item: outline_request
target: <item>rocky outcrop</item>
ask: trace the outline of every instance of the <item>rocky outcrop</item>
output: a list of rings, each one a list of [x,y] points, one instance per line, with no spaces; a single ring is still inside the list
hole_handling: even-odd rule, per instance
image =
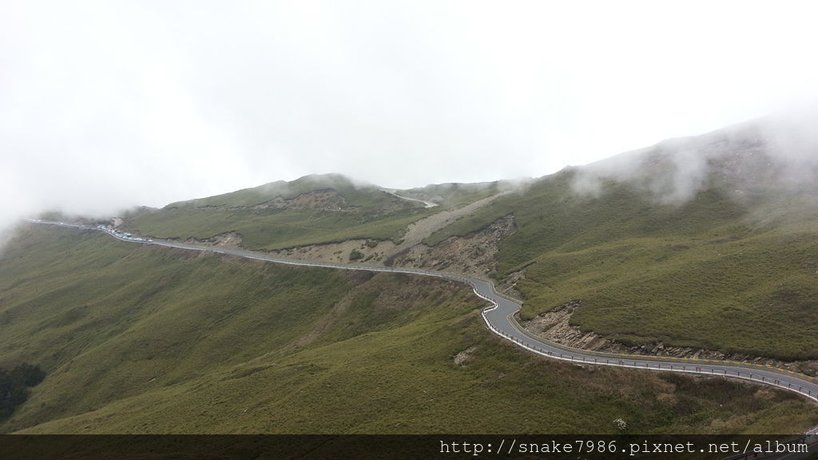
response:
[[[510,214],[501,218],[479,231],[470,235],[451,237],[434,246],[429,246],[421,242],[426,237],[443,226],[448,225],[459,214],[449,211],[445,211],[426,218],[410,225],[402,241],[396,243],[390,240],[358,239],[335,243],[311,245],[272,251],[275,255],[303,260],[319,260],[333,262],[357,262],[430,269],[484,276],[493,272],[495,268],[499,242],[516,231],[514,216]]]
[[[456,354],[454,358],[453,357],[454,364],[461,367],[465,367],[468,362],[471,358],[473,353],[476,351],[477,347],[476,346],[472,346]]]
[[[235,232],[229,232],[222,234],[216,235],[210,238],[202,240],[191,238],[185,241],[186,243],[203,244],[218,247],[226,247],[237,248],[241,246],[242,240],[241,235]]]
[[[514,216],[510,214],[499,219],[483,229],[469,236],[461,237],[451,237],[434,246],[420,244],[413,246],[391,258],[388,262],[395,266],[404,266],[484,276],[493,272],[495,268],[499,242],[516,231]]]

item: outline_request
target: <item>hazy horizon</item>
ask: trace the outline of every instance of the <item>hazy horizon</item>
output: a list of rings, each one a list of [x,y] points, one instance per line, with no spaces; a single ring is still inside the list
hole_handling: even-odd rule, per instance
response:
[[[818,92],[818,63],[809,58],[818,33],[810,24],[815,8],[812,3],[692,2],[659,5],[649,2],[577,2],[567,5],[521,2],[510,5],[486,2],[356,2],[340,5],[327,2],[250,2],[230,7],[214,2],[148,2],[137,4],[86,1],[69,3],[11,1],[0,23],[0,149],[1,228],[21,216],[55,208],[70,213],[103,214],[138,205],[155,206],[313,174],[336,173],[389,188],[409,188],[433,183],[476,182],[544,176],[570,165],[586,164],[675,137],[696,135],[801,106],[814,106]]]

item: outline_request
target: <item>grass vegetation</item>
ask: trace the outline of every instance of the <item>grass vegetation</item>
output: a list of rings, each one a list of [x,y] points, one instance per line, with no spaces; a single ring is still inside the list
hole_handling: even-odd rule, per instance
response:
[[[525,268],[525,278],[517,285],[526,300],[522,315],[528,318],[572,299],[581,298],[585,302],[572,318],[575,325],[630,343],[662,343],[789,359],[817,359],[818,353],[818,234],[814,229],[818,213],[807,198],[790,195],[767,196],[756,202],[742,202],[731,197],[725,187],[708,187],[683,204],[661,204],[644,192],[626,183],[607,183],[599,196],[579,195],[570,189],[574,171],[565,171],[538,181],[522,192],[505,196],[426,239],[433,245],[451,236],[471,234],[506,214],[513,214],[518,231],[500,243],[497,279]]]
[[[401,195],[433,202],[438,203],[441,209],[452,209],[464,206],[484,198],[490,197],[510,188],[511,184],[501,181],[497,181],[486,183],[456,183],[434,184],[416,188],[400,191]]]
[[[587,368],[549,361],[526,353],[490,335],[479,320],[480,303],[465,287],[443,281],[396,275],[289,267],[119,242],[98,233],[26,226],[0,257],[0,367],[20,362],[39,362],[48,375],[10,419],[0,425],[0,431],[39,433],[521,433],[615,433],[614,419],[623,418],[633,433],[699,432],[796,432],[818,422],[813,406],[795,396],[744,383],[627,370]],[[454,357],[465,350],[471,354],[462,366],[454,363]]]
[[[142,209],[127,216],[125,225],[132,231],[161,238],[196,239],[205,240],[224,234],[234,232],[241,236],[243,246],[249,249],[278,249],[315,244],[337,242],[352,239],[399,240],[409,224],[428,215],[434,211],[423,208],[422,204],[401,199],[372,186],[357,185],[342,176],[324,175],[320,176],[307,176],[292,182],[278,182],[217,196],[171,204],[160,210]],[[268,205],[274,201],[296,200],[308,193],[331,191],[334,195],[326,206],[288,203],[282,207]]]
[[[208,208],[183,208],[172,210],[164,210],[141,215],[128,221],[127,227],[137,233],[162,238],[173,238],[185,240],[191,238],[206,240],[222,234],[234,232],[241,236],[243,248],[269,250],[343,241],[353,239],[399,240],[409,224],[429,214],[427,210],[416,208],[385,215],[367,215],[355,213],[331,212],[315,210],[272,210]]]
[[[396,203],[394,196],[384,193],[379,193],[380,189],[372,185],[356,184],[344,176],[335,174],[325,174],[323,175],[308,175],[290,182],[282,181],[273,182],[259,186],[215,196],[173,203],[169,204],[167,208],[195,207],[199,208],[212,207],[252,207],[261,205],[277,197],[284,199],[292,199],[300,195],[319,190],[333,190],[343,197],[349,206],[367,209],[372,209]],[[406,204],[399,199],[397,203]]]

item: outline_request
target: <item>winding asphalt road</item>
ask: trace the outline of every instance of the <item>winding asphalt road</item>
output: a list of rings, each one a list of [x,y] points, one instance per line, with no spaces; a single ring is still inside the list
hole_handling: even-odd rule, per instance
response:
[[[67,223],[36,220],[26,220],[32,223],[106,232],[111,236],[122,241],[233,256],[287,265],[379,272],[401,273],[438,278],[463,283],[472,287],[476,295],[490,302],[492,306],[483,310],[482,315],[489,329],[494,333],[529,351],[549,358],[581,364],[632,368],[654,371],[700,374],[747,380],[795,392],[818,403],[818,381],[805,376],[770,367],[752,365],[746,363],[638,356],[593,352],[567,347],[535,337],[523,330],[513,316],[521,309],[522,303],[496,291],[492,282],[479,278],[429,270],[398,267],[389,267],[350,263],[312,262],[275,257],[265,253],[233,248],[224,248],[162,240],[155,240],[137,236],[128,236],[122,233],[103,228]]]

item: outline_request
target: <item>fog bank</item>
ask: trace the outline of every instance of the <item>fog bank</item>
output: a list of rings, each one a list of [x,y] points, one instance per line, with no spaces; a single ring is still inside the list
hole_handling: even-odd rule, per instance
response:
[[[786,190],[813,189],[818,181],[818,129],[818,108],[803,108],[742,123],[699,136],[666,140],[654,146],[622,154],[579,168],[572,185],[576,193],[598,195],[603,192],[605,180],[627,182],[648,193],[659,203],[679,205],[685,203],[709,185],[708,181],[714,174],[737,188],[733,192],[740,193],[755,186],[770,187]]]
[[[570,164],[584,164],[668,138],[704,132],[781,109],[818,95],[818,60],[811,59],[818,36],[813,2],[690,1],[670,4],[646,1],[511,2],[471,1],[245,1],[235,4],[205,0],[162,2],[6,0],[0,26],[0,227],[22,216],[53,209],[82,214],[109,214],[134,205],[154,206],[317,173],[338,173],[393,189],[447,182],[479,182],[546,175]],[[683,200],[695,189],[702,165],[696,155],[681,155],[673,183],[659,187],[671,200]]]

